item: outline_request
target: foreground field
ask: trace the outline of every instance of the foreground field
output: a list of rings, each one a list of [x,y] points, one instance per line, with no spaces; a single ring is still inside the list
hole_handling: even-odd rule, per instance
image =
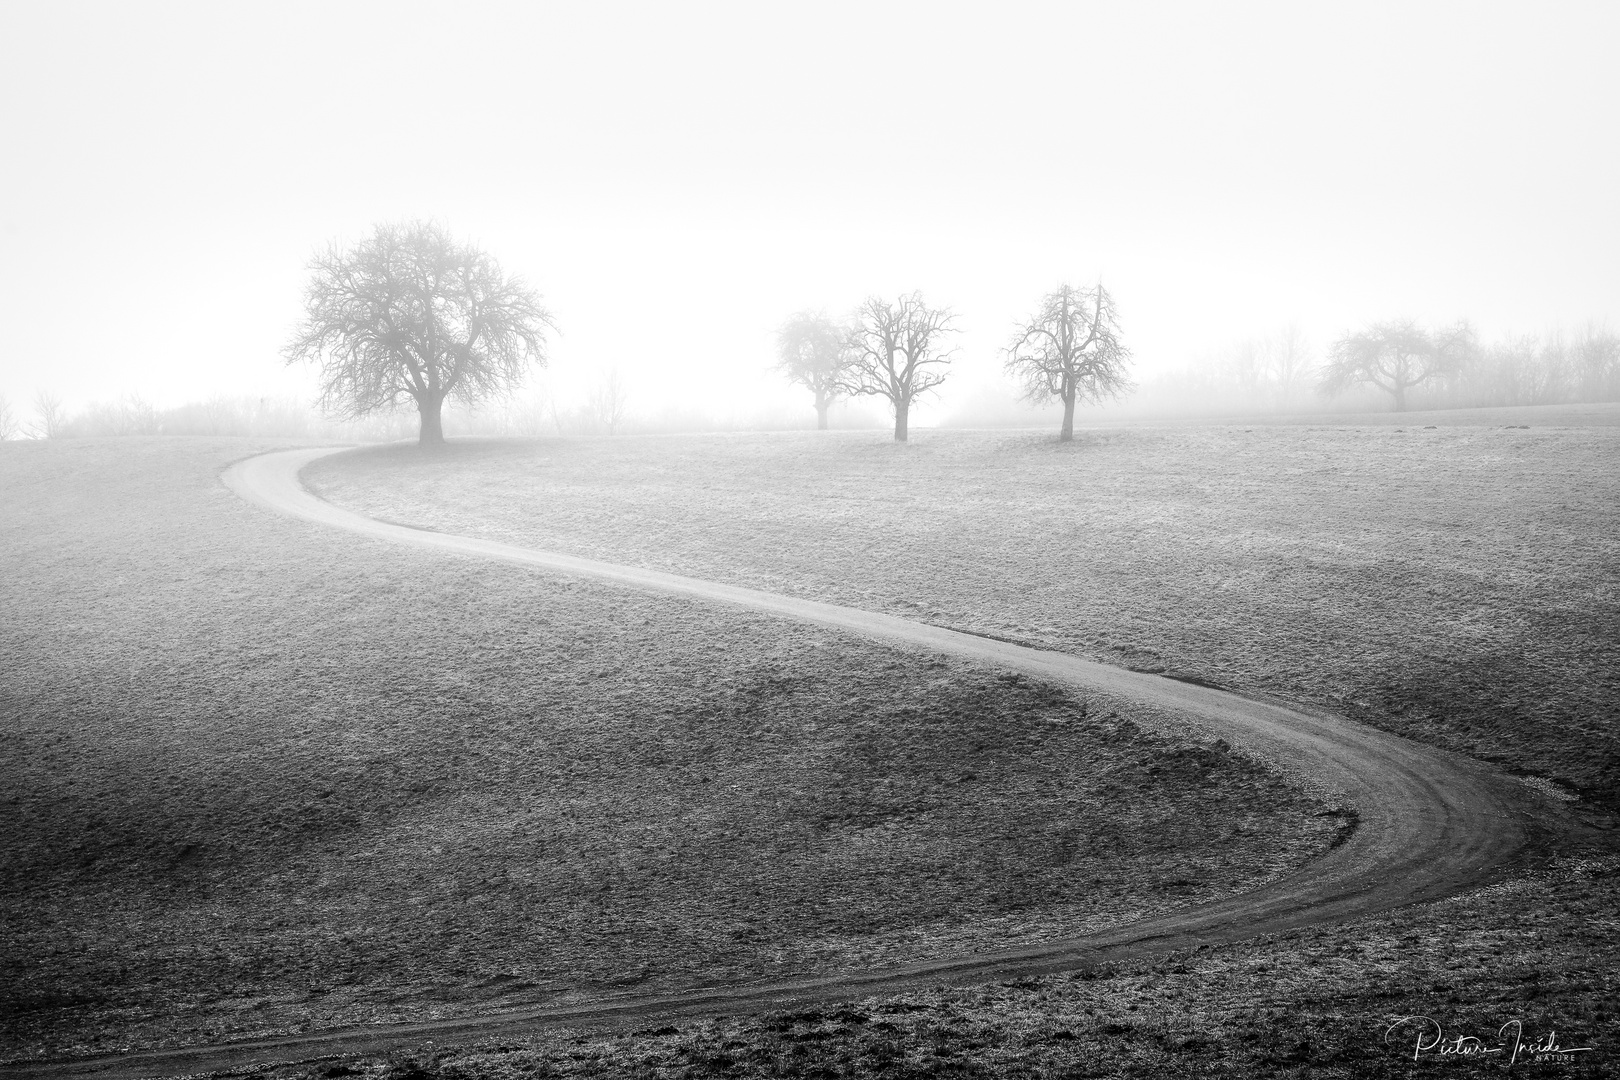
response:
[[[1046,434],[926,432],[902,446],[865,432],[464,444],[427,460],[410,449],[366,452],[316,463],[305,476],[321,496],[377,517],[850,604],[1336,709],[1356,719],[1544,779],[1602,814],[1620,809],[1620,749],[1613,717],[1620,698],[1620,428],[1611,423],[1616,406],[1578,412],[1511,410],[1511,429],[1474,409],[1460,426],[1423,426],[1446,415],[1417,418],[1404,427],[1146,427],[1085,432],[1065,447]]]
[[[1326,848],[1340,827],[1327,808],[1236,753],[1145,732],[1129,714],[988,671],[721,609],[351,541],[255,512],[218,485],[218,469],[256,447],[244,442],[121,441],[0,447],[5,490],[4,669],[0,671],[0,829],[0,980],[8,1057],[170,1044],[341,1023],[429,1017],[578,995],[846,968],[1065,935],[1254,886]]]
[[[1461,897],[1352,922],[1136,963],[1001,984],[859,1000],[762,1016],[666,1024],[624,1032],[579,1031],[269,1070],[277,1080],[308,1080],[339,1075],[415,1080],[507,1080],[572,1077],[996,1078],[1067,1077],[1306,1077],[1339,1080],[1516,1076],[1614,1077],[1620,1052],[1620,858],[1551,858],[1505,883]],[[1491,1052],[1469,1057],[1439,1052],[1434,1022],[1446,1041],[1469,1037]],[[1515,1031],[1523,1033],[1516,1060],[1509,1064]],[[1554,1045],[1562,1052],[1536,1053],[1526,1047]],[[1400,1023],[1402,1017],[1426,1017],[1432,1024]]]
[[[308,493],[298,472],[335,449],[314,447],[253,456],[228,467],[221,480],[248,503],[326,529],[402,547],[574,575],[699,603],[718,602],[1017,673],[1151,712],[1169,730],[1228,738],[1343,796],[1353,807],[1330,852],[1265,887],[1075,938],[955,955],[859,972],[622,995],[411,1023],[312,1032],[115,1056],[77,1066],[132,1080],[163,1071],[188,1074],[343,1054],[377,1053],[420,1044],[516,1035],[574,1025],[666,1020],[819,1004],[856,992],[900,994],[947,979],[961,984],[1092,968],[1317,926],[1332,925],[1480,887],[1581,832],[1553,803],[1493,769],[1325,714],[1261,702],[1222,691],[881,614],[379,521],[335,506]],[[24,1072],[37,1078],[64,1075],[60,1066]]]

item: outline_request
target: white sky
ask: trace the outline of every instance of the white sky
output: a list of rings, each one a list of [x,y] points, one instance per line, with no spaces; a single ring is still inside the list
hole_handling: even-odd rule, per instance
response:
[[[738,412],[801,399],[770,375],[774,326],[799,307],[845,311],[867,294],[916,290],[961,312],[961,354],[945,403],[994,384],[1011,323],[1061,280],[1109,283],[1142,372],[1182,366],[1231,341],[1299,321],[1317,344],[1373,318],[1471,316],[1488,332],[1620,319],[1620,4],[986,4],[971,10],[936,4],[84,4],[0,1],[0,390],[17,408],[45,387],[79,405],[136,391],[158,406],[219,394],[305,392],[311,376],[284,368],[277,354],[298,318],[308,256],[332,239],[356,240],[377,220],[432,216],[477,241],[541,289],[564,334],[554,347],[552,385],[569,395],[614,365],[634,382],[634,411],[717,401]]]

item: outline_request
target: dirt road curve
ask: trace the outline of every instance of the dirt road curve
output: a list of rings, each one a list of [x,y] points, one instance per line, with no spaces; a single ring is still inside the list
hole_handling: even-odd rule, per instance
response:
[[[229,1044],[150,1052],[13,1070],[19,1076],[76,1075],[131,1077],[185,1074],[399,1047],[489,1040],[549,1026],[642,1024],[672,1016],[740,1012],[791,1003],[894,991],[933,983],[999,980],[1330,922],[1460,891],[1516,856],[1526,843],[1530,799],[1521,786],[1474,762],[1326,715],[1251,700],[1230,693],[909,621],[902,618],[674,575],[383,523],[333,506],[311,495],[298,480],[299,469],[333,450],[310,449],[269,454],[239,462],[226,471],[223,481],[242,498],[269,510],[377,540],[538,568],[767,612],[910,648],[928,649],[1165,708],[1221,738],[1313,776],[1359,810],[1359,826],[1349,840],[1295,873],[1252,892],[1081,938],[864,973],[653,996],[625,996],[555,1008],[537,1008],[449,1021],[333,1030]]]

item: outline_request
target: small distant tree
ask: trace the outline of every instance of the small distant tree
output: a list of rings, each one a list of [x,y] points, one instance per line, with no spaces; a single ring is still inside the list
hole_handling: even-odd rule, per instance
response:
[[[443,444],[442,405],[448,397],[470,407],[515,388],[531,364],[545,364],[546,330],[556,328],[537,294],[516,277],[508,277],[493,258],[472,245],[456,241],[440,224],[418,222],[377,225],[371,237],[345,252],[334,245],[311,262],[312,279],[306,291],[304,320],[285,352],[287,363],[314,362],[321,366],[321,407],[348,421],[413,400],[420,415],[419,443],[426,445]]]
[[[36,392],[34,400],[34,408],[37,419],[33,432],[36,437],[48,439],[62,437],[67,419],[66,410],[61,398],[47,391],[41,390]]]
[[[11,408],[9,401],[4,395],[0,395],[0,441],[5,441],[11,439],[20,432],[20,425]]]
[[[1065,283],[1044,298],[1039,311],[1018,328],[1006,352],[1005,370],[1022,382],[1025,398],[1032,401],[1059,400],[1064,405],[1059,441],[1072,441],[1076,402],[1096,402],[1117,397],[1133,388],[1126,374],[1131,355],[1120,340],[1117,312],[1112,298],[1100,283],[1093,289],[1077,289]]]
[[[1533,337],[1503,342],[1504,350],[1513,355],[1517,366],[1518,398],[1527,404],[1538,405],[1556,403],[1565,399],[1567,386],[1571,379],[1569,351],[1561,332],[1555,332],[1545,341]]]
[[[505,402],[492,425],[495,433],[503,436],[538,437],[542,435],[553,407],[548,395],[531,390],[523,399],[514,398]]]
[[[1573,364],[1582,401],[1607,401],[1620,400],[1620,337],[1604,328],[1588,325],[1572,345]]]
[[[1313,373],[1314,361],[1309,343],[1297,325],[1289,323],[1275,336],[1240,340],[1221,353],[1213,366],[1216,383],[1210,390],[1236,389],[1242,393],[1245,405],[1285,404],[1293,400]]]
[[[810,390],[814,398],[818,429],[825,430],[828,426],[828,409],[839,395],[839,382],[845,362],[845,331],[822,312],[801,311],[790,317],[777,332],[778,368],[789,380]]]
[[[1269,344],[1266,356],[1266,370],[1280,397],[1285,401],[1293,397],[1301,390],[1313,371],[1315,362],[1310,343],[1298,325],[1290,322]]]
[[[591,392],[589,402],[591,414],[599,425],[606,428],[608,434],[613,435],[624,416],[628,402],[628,390],[616,367],[606,373]]]
[[[895,417],[894,440],[908,441],[909,410],[918,397],[944,382],[952,351],[942,348],[947,335],[957,332],[952,325],[956,316],[947,308],[931,308],[918,292],[892,303],[872,296],[859,307],[845,336],[844,362],[836,385],[840,393],[852,396],[882,396],[890,402]]]
[[[1267,380],[1267,344],[1260,338],[1246,338],[1231,345],[1219,357],[1216,368],[1217,376],[1221,382],[1238,389],[1247,397],[1251,399],[1259,395]]]
[[[1354,386],[1368,383],[1391,395],[1396,412],[1406,410],[1408,391],[1425,383],[1458,372],[1476,350],[1474,331],[1464,322],[1442,332],[1430,333],[1409,319],[1375,324],[1360,332],[1344,336],[1332,345],[1318,390],[1326,396],[1335,396]]]

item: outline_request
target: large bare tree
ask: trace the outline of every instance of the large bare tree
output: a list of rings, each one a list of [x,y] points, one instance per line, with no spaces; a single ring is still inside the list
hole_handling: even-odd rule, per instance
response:
[[[823,312],[801,311],[788,318],[777,332],[778,361],[777,367],[789,380],[810,390],[814,397],[818,429],[825,430],[828,426],[828,408],[840,394],[839,383],[845,359],[845,331]]]
[[[332,414],[351,419],[412,400],[419,411],[421,445],[443,444],[442,405],[448,397],[470,406],[508,391],[519,383],[531,363],[545,364],[546,330],[555,328],[538,295],[518,278],[505,275],[496,260],[472,245],[454,240],[445,228],[432,222],[378,225],[371,236],[347,251],[334,245],[311,261],[304,320],[285,352],[287,363],[317,362],[321,370],[321,406]]]
[[[852,396],[882,396],[890,402],[895,416],[894,440],[907,441],[910,409],[915,399],[944,382],[952,351],[941,348],[947,335],[957,332],[952,325],[956,318],[949,308],[931,308],[917,292],[891,303],[875,296],[867,300],[855,311],[852,326],[846,331],[844,364],[836,384],[840,392]]]
[[[1064,284],[1042,299],[1040,310],[1018,328],[1006,352],[1005,369],[1021,381],[1025,397],[1031,401],[1058,400],[1065,406],[1059,441],[1072,441],[1076,402],[1096,402],[1128,392],[1132,385],[1126,375],[1130,354],[1120,339],[1117,311],[1112,297],[1099,282],[1095,289],[1077,288]]]
[[[1319,388],[1324,395],[1334,396],[1356,385],[1370,384],[1391,395],[1396,412],[1406,410],[1408,390],[1427,382],[1459,371],[1476,349],[1475,334],[1465,322],[1432,334],[1412,320],[1397,320],[1379,323],[1339,339],[1332,345]]]

